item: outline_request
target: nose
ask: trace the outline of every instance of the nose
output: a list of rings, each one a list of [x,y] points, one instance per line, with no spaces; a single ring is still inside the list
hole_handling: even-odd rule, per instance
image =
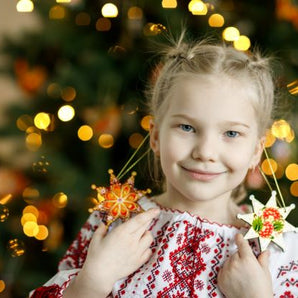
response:
[[[209,161],[213,162],[216,161],[218,154],[219,146],[212,135],[202,135],[197,138],[196,142],[192,151],[192,158],[197,160],[204,161]]]

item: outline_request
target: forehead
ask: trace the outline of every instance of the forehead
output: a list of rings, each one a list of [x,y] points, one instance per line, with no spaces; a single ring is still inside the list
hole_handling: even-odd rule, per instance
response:
[[[168,101],[168,114],[181,113],[185,113],[195,118],[199,117],[201,118],[205,116],[221,119],[222,118],[231,118],[235,121],[235,118],[244,119],[254,121],[256,117],[253,103],[256,97],[256,93],[250,84],[249,84],[242,79],[238,79],[225,76],[184,76],[177,79],[169,92]]]

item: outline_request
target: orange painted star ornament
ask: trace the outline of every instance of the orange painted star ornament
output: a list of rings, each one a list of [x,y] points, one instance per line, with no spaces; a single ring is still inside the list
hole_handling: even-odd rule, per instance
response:
[[[110,186],[106,187],[92,185],[91,188],[97,190],[97,198],[93,198],[92,202],[95,206],[90,210],[93,211],[98,210],[107,214],[106,225],[109,226],[113,222],[120,218],[124,221],[128,220],[131,217],[132,213],[139,213],[144,211],[138,203],[138,200],[142,197],[151,192],[151,189],[143,190],[137,190],[134,186],[136,172],[132,172],[131,176],[127,180],[123,185],[114,174],[110,168],[109,172],[110,176]]]

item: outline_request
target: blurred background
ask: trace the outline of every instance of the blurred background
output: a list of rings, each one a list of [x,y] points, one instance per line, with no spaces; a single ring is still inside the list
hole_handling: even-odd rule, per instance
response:
[[[161,66],[157,61],[157,44],[165,39],[165,34],[178,34],[184,24],[188,29],[189,35],[196,38],[213,37],[232,45],[240,51],[249,51],[257,46],[264,54],[276,56],[275,70],[279,96],[286,104],[267,134],[266,146],[271,158],[260,163],[272,187],[276,189],[270,170],[270,164],[274,170],[287,206],[298,201],[297,131],[298,127],[298,1],[284,0],[251,1],[213,0],[208,1],[160,0],[41,0],[1,0],[0,19],[0,286],[0,297],[27,297],[30,290],[41,285],[56,273],[58,262],[88,216],[94,194],[90,185],[108,185],[109,180],[108,169],[113,168],[116,173],[120,171],[126,162],[147,134],[150,116],[147,112],[144,91],[147,85],[153,83]],[[247,176],[248,191],[264,203],[269,199],[270,190],[257,170]],[[158,192],[150,180],[144,162],[137,165],[136,187],[140,189],[150,188]],[[298,225],[298,211],[294,209],[288,219],[291,224]]]

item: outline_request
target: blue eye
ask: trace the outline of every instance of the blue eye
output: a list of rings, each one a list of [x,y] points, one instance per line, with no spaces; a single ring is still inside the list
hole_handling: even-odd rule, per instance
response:
[[[235,137],[239,136],[239,132],[233,131],[228,131],[225,133],[227,137],[231,138],[235,138]]]
[[[180,124],[179,126],[183,131],[188,132],[194,132],[194,128],[190,125],[184,124]]]

